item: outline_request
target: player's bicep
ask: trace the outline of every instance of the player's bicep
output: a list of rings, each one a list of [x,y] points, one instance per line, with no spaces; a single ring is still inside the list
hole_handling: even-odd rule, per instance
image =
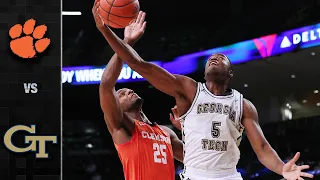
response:
[[[268,143],[259,124],[258,119],[258,114],[256,109],[253,104],[249,101],[245,99],[243,103],[244,103],[244,107],[243,118],[242,123],[245,128],[246,134],[250,142],[252,147],[256,153],[259,153]]]
[[[246,132],[246,134],[254,150],[259,150],[262,148],[263,148],[264,143],[266,143],[266,140],[264,136],[261,128],[259,124],[253,120],[251,119],[244,119],[243,125],[244,125]]]
[[[183,77],[171,74],[171,73],[155,64],[148,62],[144,61],[140,61],[140,62],[130,66],[156,88],[161,91],[171,96],[175,96],[180,93],[184,94],[184,89],[183,87],[184,79]]]
[[[113,131],[118,130],[122,127],[123,123],[123,113],[120,107],[119,101],[118,100],[116,96],[116,93],[114,89],[107,89],[102,86],[101,85],[99,89],[100,103],[101,107],[104,114],[104,117],[109,130],[112,135]]]

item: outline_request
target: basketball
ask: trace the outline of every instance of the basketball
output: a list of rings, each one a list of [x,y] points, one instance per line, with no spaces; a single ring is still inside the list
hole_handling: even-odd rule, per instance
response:
[[[100,1],[100,5],[98,8],[98,12],[102,19],[105,24],[111,27],[116,28],[124,28],[127,26],[138,16],[140,9],[139,1],[137,0],[102,0]]]

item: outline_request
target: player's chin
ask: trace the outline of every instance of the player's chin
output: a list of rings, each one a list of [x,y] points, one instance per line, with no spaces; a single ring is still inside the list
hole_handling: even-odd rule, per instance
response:
[[[136,101],[137,101],[141,104],[143,104],[144,100],[140,97],[138,97]]]
[[[135,106],[141,106],[143,104],[144,100],[143,99],[139,97],[134,97],[136,98],[132,99],[132,105]]]
[[[223,75],[227,74],[228,71],[226,69],[218,67],[219,66],[211,66],[213,67],[209,67],[208,71],[207,69],[208,74],[215,75]]]
[[[219,73],[218,69],[212,68],[208,69],[207,68],[206,75],[209,76],[214,76],[218,74],[219,74]]]
[[[209,71],[221,71],[221,68],[217,65],[212,64],[212,66],[211,64],[208,68]]]
[[[208,66],[206,70],[207,73],[211,74],[216,72],[220,70],[219,69],[218,66],[212,65],[210,66]]]

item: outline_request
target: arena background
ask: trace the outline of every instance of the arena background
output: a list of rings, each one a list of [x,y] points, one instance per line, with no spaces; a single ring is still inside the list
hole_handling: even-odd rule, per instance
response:
[[[172,1],[154,1],[140,0],[141,9],[147,13],[147,29],[143,38],[136,44],[135,48],[145,60],[168,62],[183,55],[232,44],[271,34],[278,33],[305,26],[316,24],[320,22],[320,14],[318,10],[320,2],[315,0],[303,1],[296,0],[270,1],[234,0],[204,1],[205,0],[191,1],[176,0]],[[316,175],[314,179],[319,179],[320,168],[319,143],[320,135],[319,131],[320,127],[320,67],[320,47],[312,47],[280,55],[242,63],[235,65],[235,76],[232,80],[231,87],[236,89],[243,93],[245,97],[253,102],[259,111],[260,123],[268,140],[283,160],[289,159],[299,150],[302,154],[298,164],[306,163],[311,165],[310,172]],[[123,180],[122,167],[105,124],[99,104],[98,89],[98,84],[86,85],[71,85],[64,82],[63,89],[64,152],[63,179],[68,180]],[[63,0],[63,11],[81,11],[82,16],[63,16],[63,67],[82,66],[95,66],[100,67],[107,64],[113,53],[101,34],[97,31],[91,13],[93,0],[87,1]],[[149,118],[161,124],[170,126],[169,116],[170,108],[174,106],[174,99],[156,90],[146,82],[119,83],[116,88],[127,87],[134,89],[139,95],[145,99],[144,111]],[[272,180],[281,178],[263,167],[257,159],[245,136],[240,146],[241,156],[238,168],[245,179],[255,179]],[[187,76],[203,81],[203,66]],[[183,167],[181,163],[176,162],[177,174]],[[122,30],[114,31],[122,37]],[[180,137],[180,132],[174,129]]]

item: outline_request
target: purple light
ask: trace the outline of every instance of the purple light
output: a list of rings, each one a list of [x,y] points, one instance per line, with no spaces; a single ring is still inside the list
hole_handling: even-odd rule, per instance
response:
[[[320,23],[317,24],[283,32],[283,33],[274,34],[253,39],[222,47],[215,48],[203,51],[177,57],[173,61],[169,62],[154,61],[152,62],[165,69],[171,73],[185,75],[190,74],[203,69],[205,63],[210,55],[217,53],[223,53],[227,55],[233,64],[243,63],[248,61],[260,59],[285,53],[294,51],[294,50],[312,47],[320,45]],[[79,66],[77,67],[64,67],[62,73],[62,83],[77,84],[96,84],[100,83],[102,73],[105,66]],[[124,65],[120,77],[117,82],[121,83],[128,82],[132,82],[145,81],[142,77],[131,69],[128,65]]]

